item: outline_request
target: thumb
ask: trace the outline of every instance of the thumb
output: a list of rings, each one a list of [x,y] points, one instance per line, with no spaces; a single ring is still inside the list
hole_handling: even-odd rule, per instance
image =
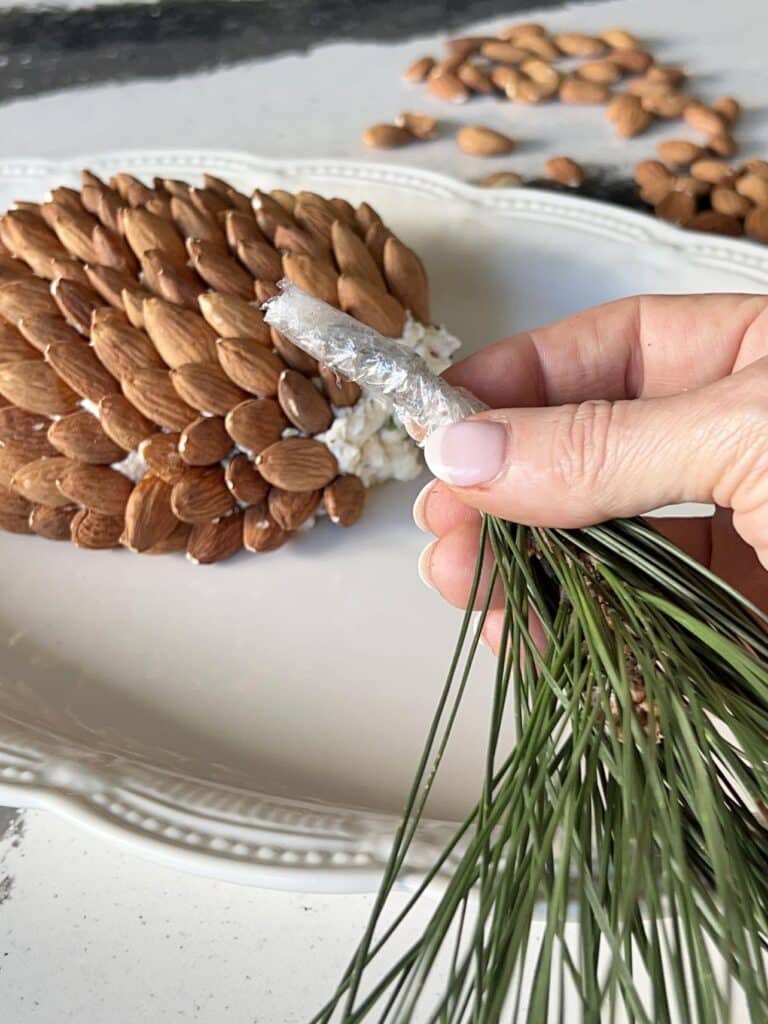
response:
[[[556,527],[582,527],[614,517],[642,514],[658,506],[685,501],[714,502],[729,507],[757,461],[762,465],[761,479],[765,481],[768,458],[768,408],[760,392],[765,392],[767,371],[758,363],[749,369],[698,390],[663,398],[612,402],[592,401],[559,407],[493,410],[435,431],[428,439],[424,451],[432,473],[452,487],[461,501],[494,515],[527,524]]]

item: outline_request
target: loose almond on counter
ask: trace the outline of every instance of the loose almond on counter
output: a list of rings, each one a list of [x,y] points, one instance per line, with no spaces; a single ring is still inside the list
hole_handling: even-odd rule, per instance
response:
[[[481,125],[465,125],[457,131],[456,140],[458,145],[461,150],[469,155],[487,157],[508,154],[514,149],[515,143],[513,139],[502,133]]]
[[[546,176],[553,180],[570,187],[577,187],[581,185],[586,177],[583,167],[571,158],[564,156],[556,156],[548,159],[545,166]]]
[[[415,137],[407,128],[392,124],[378,123],[365,129],[362,136],[363,142],[367,145],[374,148],[397,148],[414,142]]]

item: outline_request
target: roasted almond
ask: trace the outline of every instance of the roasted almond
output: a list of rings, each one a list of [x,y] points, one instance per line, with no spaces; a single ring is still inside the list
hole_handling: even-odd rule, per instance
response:
[[[656,148],[659,156],[665,164],[675,167],[686,167],[699,160],[705,155],[704,149],[696,144],[685,140],[666,140],[659,143]]]
[[[198,470],[197,472],[183,476],[181,480],[172,487],[171,506],[176,517],[182,521],[194,524],[205,522],[227,515],[235,508],[235,501],[226,484],[224,472],[220,467]]]
[[[270,333],[260,310],[249,302],[239,298],[213,291],[201,293],[198,300],[202,315],[219,337],[230,337],[251,338],[266,345],[270,343]]]
[[[508,154],[515,148],[515,142],[509,136],[481,125],[465,125],[457,131],[456,140],[459,148],[464,152],[470,155],[486,157]]]
[[[236,444],[247,451],[256,454],[281,439],[284,429],[288,426],[288,421],[277,402],[271,399],[249,399],[232,408],[224,420],[227,431]]]
[[[92,550],[112,549],[119,546],[124,527],[124,518],[122,514],[116,515],[107,515],[85,507],[75,514],[71,522],[71,538],[77,547]]]
[[[276,350],[287,366],[311,377],[318,375],[318,365],[317,361],[272,327],[270,331],[271,340]]]
[[[248,271],[214,243],[189,239],[187,247],[193,264],[199,275],[211,288],[228,295],[233,295],[247,300],[253,295],[253,277]]]
[[[213,564],[231,558],[243,548],[243,515],[238,511],[214,521],[194,525],[189,535],[187,546],[187,556],[193,563],[201,565]]]
[[[125,510],[125,527],[122,537],[123,544],[130,549],[139,552],[144,551],[159,543],[172,533],[178,522],[171,508],[171,486],[157,476],[148,473],[134,488],[128,500]]]
[[[83,342],[81,336],[59,316],[39,315],[21,317],[17,323],[19,333],[36,349],[40,352],[44,352],[51,345],[76,342],[81,346]]]
[[[134,485],[132,481],[114,469],[104,466],[87,465],[69,461],[58,478],[57,485],[62,495],[70,501],[106,515],[122,515]]]
[[[248,456],[242,453],[238,453],[229,462],[225,470],[225,480],[228,488],[238,502],[247,506],[257,504],[265,499],[269,490],[269,486]]]
[[[384,336],[398,338],[402,336],[405,323],[405,310],[399,301],[391,294],[371,284],[368,280],[343,274],[339,279],[338,292],[342,309],[364,323],[372,327]]]
[[[321,490],[315,490],[304,492],[288,491],[273,486],[269,491],[267,506],[270,515],[278,525],[287,531],[299,529],[312,517],[317,510],[322,494]]]
[[[99,420],[107,436],[124,451],[131,451],[138,448],[142,441],[150,435],[155,428],[153,423],[139,412],[127,398],[120,394],[106,396],[99,404]]]
[[[217,363],[216,342],[216,333],[199,314],[191,310],[181,308],[158,298],[151,298],[144,301],[144,317],[145,329],[165,363],[173,368],[192,363]]]
[[[338,477],[325,487],[323,494],[325,507],[332,522],[343,527],[349,527],[358,522],[363,513],[365,501],[365,489],[360,479],[356,476],[351,474]]]
[[[163,360],[147,334],[143,331],[131,326],[116,310],[102,310],[95,313],[92,321],[91,338],[93,347],[100,361],[114,377],[120,379],[138,370],[149,368],[164,368]]]
[[[721,213],[715,210],[707,210],[696,213],[685,225],[690,230],[708,232],[736,237],[743,234],[744,229],[741,219]]]
[[[337,286],[338,276],[332,267],[321,263],[307,256],[289,253],[283,256],[283,268],[287,277],[295,284],[312,295],[334,306],[338,306],[339,302]]]
[[[366,128],[362,134],[362,140],[368,147],[389,149],[401,147],[415,142],[415,136],[405,127],[392,124],[376,123]]]
[[[108,437],[97,418],[88,411],[81,410],[52,422],[47,432],[48,440],[61,454],[69,458],[92,464],[111,464],[124,458],[124,450]]]
[[[283,545],[288,539],[290,534],[278,525],[263,506],[254,506],[245,511],[243,521],[243,544],[247,550],[256,553],[264,553],[275,550]]]
[[[597,83],[571,77],[565,79],[560,86],[559,95],[561,102],[568,104],[581,104],[588,105],[606,103],[610,98],[611,94],[609,89],[604,85]]]
[[[178,395],[191,407],[209,415],[224,415],[234,406],[247,398],[246,393],[231,381],[218,365],[204,364],[186,364],[171,371],[171,378]]]
[[[162,218],[144,209],[123,209],[121,216],[121,226],[127,241],[136,256],[140,258],[146,250],[160,249],[174,263],[183,268],[187,263],[187,253],[183,242],[173,222]]]
[[[44,273],[39,272],[45,279],[53,281],[59,278],[75,281],[80,284],[87,287],[89,283],[84,266],[79,260],[70,259],[59,257],[52,257],[44,269]]]
[[[225,338],[218,341],[217,346],[218,356],[222,369],[233,382],[247,391],[260,397],[271,397],[277,393],[278,378],[286,366],[277,354],[249,339],[235,338]]]
[[[735,183],[735,190],[741,195],[749,199],[759,207],[768,205],[768,179],[754,173],[748,173],[739,177]]]
[[[196,417],[197,412],[180,398],[176,391],[169,372],[163,369],[147,368],[124,375],[122,382],[124,394],[141,413],[160,426],[172,430],[181,430]]]
[[[321,364],[319,371],[327,396],[334,407],[348,407],[357,403],[361,394],[361,389],[357,383],[344,378],[328,367]]]
[[[228,455],[232,448],[232,441],[224,426],[224,421],[220,417],[202,416],[192,422],[182,431],[179,442],[179,451],[185,463],[191,466],[210,466],[220,462]]]
[[[456,74],[447,72],[435,73],[434,68],[427,78],[427,87],[430,93],[437,99],[445,102],[458,103],[466,102],[470,94],[468,89]]]
[[[30,412],[16,406],[12,405],[0,409],[0,444],[9,445],[29,456],[29,460],[46,455],[54,456],[59,454],[46,438],[50,422],[46,415]]]
[[[675,224],[684,226],[688,224],[696,213],[696,199],[688,192],[673,190],[654,208],[656,216]]]
[[[52,299],[46,282],[35,278],[24,278],[0,285],[0,317],[12,324],[25,317],[39,315],[51,316],[57,314],[56,305]]]
[[[337,220],[332,226],[332,241],[334,257],[341,273],[369,280],[373,285],[382,289],[386,287],[383,277],[373,257],[362,239],[345,224]]]
[[[167,433],[162,432],[152,434],[141,441],[138,447],[139,454],[151,472],[169,484],[176,484],[185,476],[186,466],[179,451],[180,434],[176,432]]]
[[[67,505],[57,508],[52,508],[41,505],[35,505],[29,516],[29,526],[32,532],[38,536],[55,541],[69,541],[71,537],[71,524],[78,510],[75,506]]]
[[[336,458],[324,444],[313,439],[295,437],[283,439],[271,445],[260,453],[256,460],[257,467],[264,478],[271,484],[289,491],[308,491],[322,488],[337,475],[338,469]]]
[[[136,272],[138,265],[138,260],[121,235],[99,224],[93,231],[92,242],[92,249],[94,254],[92,261],[115,270],[132,273]]]
[[[118,172],[109,179],[109,185],[126,201],[136,206],[144,204],[155,196],[155,192],[134,176],[126,172]]]
[[[97,403],[106,395],[120,391],[118,383],[102,364],[91,346],[81,341],[75,343],[61,343],[48,346],[45,355],[46,360],[56,373],[75,393],[92,402]]]
[[[9,255],[2,254],[0,257],[0,284],[6,283],[31,276],[33,272],[27,264]]]
[[[79,405],[79,399],[76,393],[62,381],[52,367],[42,361],[36,359],[31,361],[0,364],[0,394],[23,410],[33,413],[49,415],[65,415],[75,410]]]
[[[280,376],[277,393],[279,404],[290,421],[301,431],[308,434],[321,433],[330,427],[335,417],[327,400],[307,377],[293,369],[285,369]]]
[[[547,177],[569,187],[577,187],[581,185],[586,177],[583,167],[571,158],[564,156],[556,156],[548,159],[545,165],[545,172]]]
[[[56,256],[66,256],[67,252],[55,235],[39,216],[30,216],[19,210],[10,210],[0,218],[0,239],[12,254],[32,265],[42,258]]]
[[[436,61],[430,56],[426,56],[417,59],[403,72],[403,78],[407,81],[414,83],[423,82],[432,70]]]
[[[688,125],[695,130],[710,135],[725,131],[727,127],[725,119],[713,109],[698,101],[691,101],[685,108],[683,112],[683,118]]]
[[[62,507],[70,503],[63,497],[56,484],[62,475],[73,463],[67,458],[59,456],[51,458],[42,458],[28,463],[14,474],[11,483],[11,489],[30,502],[52,508]]]
[[[88,336],[93,312],[105,304],[103,299],[91,288],[69,279],[56,279],[51,286],[50,292],[56,305],[67,322],[82,335]]]

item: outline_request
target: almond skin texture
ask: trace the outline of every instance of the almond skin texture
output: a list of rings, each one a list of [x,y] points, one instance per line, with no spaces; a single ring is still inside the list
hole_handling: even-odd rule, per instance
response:
[[[0,486],[7,489],[11,489],[11,482],[15,473],[20,470],[30,462],[29,456],[21,450],[8,445],[0,446]]]
[[[223,470],[217,467],[198,471],[190,475],[185,475],[173,488],[171,498],[171,506],[176,517],[182,521],[193,524],[207,522],[226,515],[234,509],[234,499],[226,484]]]
[[[360,479],[354,475],[346,475],[338,477],[324,489],[323,496],[326,509],[332,522],[343,527],[349,527],[358,522],[363,513],[365,501],[365,489]]]
[[[205,414],[224,415],[232,408],[247,398],[247,393],[231,381],[219,366],[204,364],[186,364],[171,371],[171,380],[180,398],[190,406]]]
[[[149,469],[153,473],[169,484],[176,484],[185,475],[186,467],[179,451],[180,433],[159,433],[153,434],[143,440],[139,446],[139,453]]]
[[[75,344],[63,343],[49,346],[45,354],[47,363],[53,367],[59,378],[81,397],[97,403],[105,396],[119,391],[118,381],[104,368],[91,346],[79,342]]]
[[[560,101],[567,104],[581,104],[588,105],[606,103],[610,98],[610,90],[604,85],[573,78],[568,78],[562,84],[559,91]]]
[[[374,285],[383,289],[385,285],[382,275],[374,259],[362,239],[344,223],[337,221],[333,223],[331,235],[334,257],[338,267],[342,274],[347,274],[367,279]]]
[[[58,489],[64,497],[75,503],[109,516],[122,514],[134,485],[129,479],[113,469],[103,466],[91,466],[75,463],[67,466],[63,471],[57,482]]]
[[[287,277],[295,284],[312,295],[334,306],[338,306],[337,275],[330,264],[325,265],[305,255],[297,254],[288,254],[283,257],[283,268]]]
[[[270,445],[280,440],[284,429],[288,426],[288,421],[277,401],[266,399],[249,399],[235,407],[227,414],[225,422],[227,431],[236,444],[256,455]]]
[[[569,187],[579,187],[585,179],[585,173],[580,164],[568,157],[562,156],[551,157],[545,164],[545,172],[549,178]]]
[[[141,413],[159,426],[172,430],[181,430],[196,417],[196,411],[179,398],[168,370],[144,369],[125,376],[122,382],[124,394]]]
[[[659,156],[666,165],[677,167],[686,167],[699,160],[705,156],[705,151],[697,144],[684,140],[666,140],[659,143],[656,148]]]
[[[247,550],[256,553],[264,553],[278,549],[288,540],[290,534],[277,524],[264,507],[255,506],[246,510],[244,515],[243,532],[243,543]]]
[[[394,236],[390,236],[385,243],[383,256],[385,273],[389,289],[405,309],[409,309],[414,318],[421,323],[426,324],[430,323],[430,308],[428,278],[420,258],[410,249]]]
[[[265,449],[259,454],[256,463],[261,474],[272,485],[290,491],[309,491],[323,488],[337,475],[338,469],[335,457],[322,443],[311,439],[297,438],[288,438],[279,441]]]
[[[321,365],[318,370],[327,395],[332,404],[337,407],[346,407],[354,405],[360,399],[361,389],[357,383],[342,377],[328,367]]]
[[[58,508],[51,508],[41,505],[35,505],[29,517],[29,526],[32,532],[38,536],[55,541],[69,541],[71,537],[71,524],[78,511],[76,507],[69,505]]]
[[[140,413],[123,395],[109,395],[99,403],[99,420],[104,431],[111,440],[126,452],[138,448],[142,441],[150,435],[155,429],[151,421]]]
[[[46,416],[29,412],[14,406],[0,408],[0,444],[4,446],[12,446],[15,450],[28,455],[28,461],[44,456],[54,456],[59,454],[47,439],[47,431],[51,421]]]
[[[124,527],[124,515],[106,515],[91,509],[82,509],[73,516],[71,523],[71,538],[76,546],[84,549],[93,550],[111,549],[119,546]]]
[[[203,316],[209,325],[216,333],[218,337],[249,337],[268,346],[270,337],[268,326],[264,322],[263,314],[257,307],[241,299],[216,292],[203,292],[198,299],[199,306]]]
[[[243,515],[238,511],[214,521],[194,525],[189,535],[187,543],[187,556],[194,564],[205,565],[214,564],[235,556],[243,548]]]
[[[135,551],[144,551],[157,544],[173,532],[178,522],[171,508],[171,486],[157,477],[148,473],[134,488],[129,498],[125,512],[125,528],[122,538],[124,545]]]
[[[398,300],[387,292],[372,285],[367,280],[343,274],[339,281],[339,296],[342,309],[364,323],[372,327],[386,337],[399,338],[403,333],[405,322],[405,310]]]
[[[230,491],[237,501],[247,505],[253,505],[257,504],[265,499],[269,490],[269,485],[260,474],[249,457],[243,453],[239,453],[232,458],[225,469],[225,481]]]
[[[273,352],[247,339],[231,338],[218,340],[217,349],[221,367],[227,376],[237,385],[247,391],[260,397],[271,397],[276,394],[280,375],[286,367],[280,358]]]
[[[91,464],[101,464],[108,465],[121,460],[125,453],[104,431],[97,417],[83,409],[53,422],[48,430],[48,440],[63,456]]]
[[[145,300],[143,309],[145,329],[165,363],[172,368],[190,363],[216,363],[216,333],[197,312],[184,309],[157,298]]]
[[[307,522],[316,511],[322,495],[320,490],[301,492],[287,491],[273,486],[269,492],[267,504],[269,513],[278,525],[287,531],[296,530]]]
[[[62,278],[55,281],[51,287],[51,294],[56,305],[68,324],[84,336],[89,335],[92,313],[97,309],[104,305],[104,301],[92,288],[84,286],[77,282]]]
[[[70,460],[64,457],[42,458],[28,463],[14,474],[10,488],[28,501],[48,507],[55,508],[69,504],[68,500],[62,496],[56,484],[62,474],[71,464]]]
[[[301,431],[308,434],[316,434],[327,430],[332,424],[334,417],[329,403],[316,387],[302,374],[288,368],[280,376],[277,395],[279,403],[288,419]]]
[[[414,63],[409,66],[403,74],[404,79],[409,82],[416,83],[424,81],[434,67],[435,62],[432,57],[426,56],[416,60]]]
[[[65,415],[76,410],[79,405],[79,396],[61,380],[56,372],[47,364],[38,360],[31,361],[0,364],[0,394],[22,410],[34,413],[49,415]]]
[[[433,72],[427,77],[427,87],[432,96],[441,101],[460,104],[467,101],[470,94],[469,90],[456,74],[443,72],[437,73]]]
[[[289,367],[309,376],[316,376],[318,372],[318,365],[317,361],[273,328],[270,328],[270,336],[273,345],[278,354]]]
[[[99,310],[93,316],[91,330],[91,339],[93,347],[99,359],[114,377],[121,380],[127,375],[146,368],[160,369],[165,366],[164,362],[146,333],[126,322],[120,314],[113,310]]]
[[[510,137],[494,130],[481,125],[465,125],[457,132],[456,139],[458,145],[461,150],[469,155],[487,157],[508,154],[514,149],[515,143]]]
[[[206,466],[213,465],[223,460],[232,449],[232,441],[225,428],[223,420],[219,417],[200,417],[187,426],[181,434],[179,442],[179,451],[184,462],[191,466]]]

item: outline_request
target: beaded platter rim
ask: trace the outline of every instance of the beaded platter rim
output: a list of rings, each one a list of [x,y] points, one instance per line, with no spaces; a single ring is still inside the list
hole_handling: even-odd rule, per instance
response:
[[[364,892],[374,889],[385,863],[396,820],[392,815],[275,796],[240,786],[213,782],[152,763],[151,757],[107,752],[96,746],[63,739],[49,720],[42,729],[5,701],[0,688],[0,801],[12,806],[43,807],[139,853],[173,866],[238,883],[309,892]],[[402,189],[497,211],[501,216],[531,218],[573,226],[600,236],[676,250],[693,262],[736,270],[768,288],[768,248],[746,241],[687,232],[643,214],[578,196],[532,189],[487,190],[423,170],[382,164],[326,160],[274,160],[233,152],[194,150],[144,150],[90,154],[66,160],[17,159],[0,161],[0,185],[29,185],[55,174],[69,177],[85,165],[106,173],[120,168],[140,174],[210,171],[222,175],[279,175],[287,183],[298,177],[324,183],[388,184]],[[417,880],[453,834],[454,824],[427,820],[421,828],[409,862],[410,878]]]

